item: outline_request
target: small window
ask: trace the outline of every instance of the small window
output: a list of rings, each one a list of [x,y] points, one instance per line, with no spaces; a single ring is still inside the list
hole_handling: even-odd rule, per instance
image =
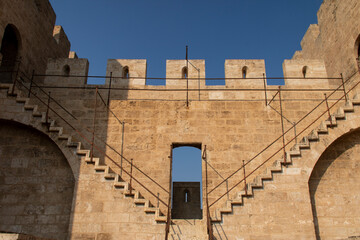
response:
[[[129,70],[128,66],[127,66],[123,67],[123,69],[122,78],[127,79],[129,78]]]
[[[360,35],[359,35],[355,42],[355,49],[354,47],[356,57],[358,61],[360,58]]]
[[[247,76],[248,69],[245,65],[242,69],[242,78],[244,78],[244,80]]]
[[[183,67],[182,70],[182,77],[183,79],[188,78],[188,68],[187,67]]]
[[[184,202],[186,203],[190,202],[190,194],[188,190],[185,190],[184,193]]]
[[[308,69],[307,65],[306,67],[305,65],[302,69],[303,78],[306,78]]]
[[[360,35],[359,35],[355,42],[355,45],[354,50],[357,63],[359,70],[360,68]]]
[[[70,74],[70,69],[69,65],[65,65],[62,70],[62,75],[68,77]]]

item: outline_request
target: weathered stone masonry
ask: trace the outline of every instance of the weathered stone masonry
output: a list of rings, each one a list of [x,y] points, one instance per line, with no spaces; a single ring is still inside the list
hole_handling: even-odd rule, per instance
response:
[[[74,52],[69,53],[70,44],[62,28],[54,25],[55,15],[48,1],[14,1],[0,0],[0,37],[4,38],[6,28],[14,32],[18,46],[16,54],[9,56],[2,45],[2,59],[14,56],[21,61],[19,78],[24,84],[18,83],[13,96],[11,84],[1,78],[0,103],[0,231],[26,234],[48,239],[164,239],[169,185],[171,144],[198,146],[204,151],[206,145],[208,169],[208,188],[212,189],[271,143],[282,134],[282,119],[285,131],[301,118],[308,116],[296,126],[296,131],[301,135],[286,147],[287,159],[291,164],[283,165],[283,150],[279,152],[246,180],[249,185],[245,194],[243,182],[209,208],[215,239],[344,239],[360,235],[360,197],[358,175],[360,163],[358,158],[359,118],[357,87],[347,94],[349,102],[337,101],[343,94],[342,87],[327,99],[334,117],[328,120],[325,102],[307,116],[309,112],[342,83],[340,73],[346,82],[345,89],[349,90],[360,81],[357,62],[360,38],[360,3],[356,0],[325,0],[318,13],[319,23],[310,26],[301,43],[303,51],[297,51],[292,60],[285,60],[283,65],[285,84],[278,93],[278,86],[266,85],[267,95],[265,100],[264,81],[266,73],[264,60],[225,60],[226,86],[206,86],[205,60],[190,60],[200,71],[189,66],[186,73],[189,78],[189,105],[186,104],[186,81],[183,77],[186,60],[166,60],[166,86],[146,86],[146,60],[118,59],[108,60],[106,85],[87,85],[87,76],[89,64],[86,59],[79,59]],[[205,160],[202,164],[203,188],[203,218],[199,220],[174,219],[170,227],[170,239],[208,239],[206,225]],[[274,144],[246,165],[246,172],[250,173],[283,146],[281,137]],[[44,92],[35,85],[31,97],[27,99],[30,76],[33,72],[47,77],[34,77],[35,83],[44,86]],[[208,195],[210,204],[227,191],[225,183]],[[244,177],[242,169],[226,182],[231,188]],[[51,91],[51,108],[49,112],[51,126],[46,124],[47,91]],[[106,104],[111,80],[111,89],[109,111],[98,94],[95,108],[95,87],[99,87],[99,93]],[[90,163],[92,132],[95,128],[94,163]],[[130,172],[130,159],[142,172],[133,167],[133,180],[125,171]],[[292,128],[285,136],[286,143],[295,136]],[[123,143],[123,159],[113,150],[120,151]],[[314,121],[305,132],[300,132]],[[157,192],[162,202],[158,203]],[[284,119],[278,114],[282,111]]]

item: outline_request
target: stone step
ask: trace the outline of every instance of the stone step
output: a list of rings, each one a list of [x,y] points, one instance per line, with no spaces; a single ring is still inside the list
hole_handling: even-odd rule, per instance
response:
[[[172,240],[207,240],[209,239],[208,235],[191,236],[187,235],[171,234],[169,234],[169,239]]]
[[[59,140],[66,141],[66,146],[70,148],[76,148],[76,150],[72,151],[88,164],[94,165],[94,169],[98,174],[102,174],[106,181],[114,181],[114,190],[119,189],[123,192],[124,196],[128,196],[128,197],[133,199],[134,204],[143,207],[145,213],[154,214],[155,221],[160,223],[164,223],[167,221],[167,217],[162,215],[162,214],[158,208],[151,206],[150,202],[142,197],[139,192],[134,189],[130,192],[129,189],[129,183],[123,181],[118,174],[113,173],[109,166],[101,164],[99,158],[95,157],[91,158],[91,151],[87,149],[82,149],[82,142],[72,142],[72,138],[69,134],[63,134],[64,128],[56,125],[56,120],[49,118],[46,119],[46,114],[43,112],[38,112],[38,105],[29,105],[30,99],[28,98],[22,98],[18,92],[14,90],[14,94],[10,97],[16,97],[14,101],[23,104],[24,111],[32,111],[32,116],[38,118],[40,122],[48,127],[48,131],[53,134],[57,134]],[[8,97],[12,90],[12,85],[8,84],[0,84],[0,89],[5,89],[8,91],[4,96]]]
[[[197,240],[197,239],[201,240],[205,239],[208,240],[207,228],[206,224],[206,220],[190,219],[173,219],[171,223],[169,232],[170,238],[171,239],[192,239]]]
[[[350,113],[355,111],[354,106],[360,105],[360,94],[355,94],[353,101],[347,101],[344,106],[338,108],[335,113],[330,116],[330,118],[320,123],[320,125],[310,132],[310,134],[302,139],[299,143],[295,144],[290,150],[286,152],[286,165],[291,165],[293,160],[292,159],[293,157],[297,158],[301,158],[301,151],[305,151],[311,149],[310,141],[318,141],[320,137],[319,134],[328,134],[330,128],[337,127],[337,120],[346,120],[346,113]],[[257,188],[262,188],[265,180],[273,180],[273,173],[278,172],[283,172],[283,165],[285,165],[283,159],[276,160],[272,166],[266,168],[264,172],[256,176],[252,182],[247,184],[247,191],[243,190],[236,193],[232,199],[227,200],[223,207],[214,211],[211,215],[212,221],[213,223],[222,221],[222,213],[232,213],[232,205],[243,205],[243,197],[253,197],[254,193],[253,190]]]

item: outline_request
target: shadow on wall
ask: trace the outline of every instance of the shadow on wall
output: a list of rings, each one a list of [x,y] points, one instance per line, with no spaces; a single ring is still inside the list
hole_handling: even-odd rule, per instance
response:
[[[360,170],[360,158],[358,154],[360,150],[360,129],[341,137],[328,147],[319,159],[314,168],[309,181],[309,186],[313,215],[315,230],[317,239],[344,238],[355,235],[360,235],[360,227],[353,221],[349,221],[350,218],[360,218],[359,206],[358,205],[360,197],[360,177],[358,174]]]
[[[137,88],[142,88],[145,86],[146,72],[146,60],[138,59],[109,59],[107,64],[106,77],[106,86],[111,88],[109,94],[110,92],[110,100],[125,100],[129,98],[129,91],[126,89]]]
[[[49,137],[35,129],[12,121],[0,120],[0,194],[1,198],[0,213],[0,232],[11,232],[28,234],[44,238],[66,240],[68,235],[75,181],[73,173],[66,158],[58,147]]]

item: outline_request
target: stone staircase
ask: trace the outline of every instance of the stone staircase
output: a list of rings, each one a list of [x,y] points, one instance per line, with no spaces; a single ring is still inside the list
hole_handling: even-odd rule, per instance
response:
[[[41,122],[41,124],[47,127],[49,132],[57,134],[58,140],[64,141],[67,147],[75,149],[74,153],[78,156],[88,164],[93,164],[95,173],[102,173],[104,178],[108,181],[113,181],[114,190],[115,189],[122,192],[126,198],[131,197],[135,205],[143,206],[144,212],[148,214],[155,214],[155,221],[159,223],[164,223],[168,218],[161,213],[159,208],[155,207],[151,204],[149,200],[145,199],[141,196],[140,192],[132,188],[130,192],[130,187],[128,182],[122,180],[120,175],[112,172],[109,166],[101,164],[99,158],[92,157],[94,158],[92,160],[90,156],[91,151],[87,149],[82,149],[82,142],[73,142],[71,136],[64,133],[64,128],[56,125],[56,120],[48,118],[48,124],[46,121],[46,113],[38,111],[38,105],[34,105],[30,104],[30,98],[21,97],[21,92],[15,90],[13,95],[12,91],[13,84],[0,84],[0,90],[6,90],[7,99],[11,98],[18,103],[23,104],[23,108],[25,111],[32,111],[32,118],[37,119]]]
[[[320,137],[319,134],[328,134],[328,128],[333,128],[337,126],[337,121],[341,121],[346,120],[346,113],[350,113],[355,111],[354,106],[360,105],[360,94],[355,94],[352,100],[348,100],[344,106],[338,108],[336,112],[331,115],[331,120],[322,121],[320,125],[311,131],[309,135],[304,137],[301,141],[293,146],[290,150],[286,152],[286,163],[284,163],[284,158],[282,157],[274,162],[271,166],[265,169],[264,172],[256,176],[253,181],[247,184],[247,191],[243,190],[235,194],[231,199],[227,200],[223,207],[219,208],[212,212],[212,216],[211,217],[212,223],[217,223],[222,222],[222,218],[223,214],[229,214],[233,213],[233,205],[244,205],[243,198],[250,198],[254,197],[254,189],[263,189],[264,185],[264,181],[269,181],[273,180],[273,173],[283,173],[285,167],[292,164],[294,158],[301,158],[302,154],[302,151],[311,151],[311,142],[318,141]]]
[[[272,181],[274,173],[282,173],[285,167],[292,164],[293,158],[300,158],[303,151],[311,151],[311,142],[319,141],[319,134],[324,134],[328,133],[328,127],[333,128],[337,126],[337,121],[341,121],[346,120],[346,114],[355,111],[354,106],[360,105],[360,94],[355,94],[354,98],[346,102],[346,104],[338,109],[335,113],[331,115],[331,120],[324,121],[307,136],[303,138],[300,142],[294,145],[290,150],[286,152],[286,163],[283,162],[283,157],[275,161],[270,167],[266,168],[264,172],[255,177],[253,181],[247,184],[247,191],[244,190],[237,193],[231,199],[227,200],[224,206],[215,210],[212,214],[212,223],[222,222],[223,214],[231,214],[233,211],[233,205],[243,205],[243,199],[254,197],[254,190],[264,188],[264,181]],[[104,178],[108,181],[113,181],[114,189],[121,190],[125,197],[132,197],[134,204],[143,206],[144,212],[155,215],[155,221],[159,223],[164,223],[167,219],[160,211],[160,209],[151,205],[150,201],[142,197],[139,191],[132,189],[130,192],[130,187],[128,182],[123,181],[119,175],[112,172],[109,166],[101,164],[99,158],[93,158],[91,161],[90,150],[86,149],[82,149],[82,142],[73,142],[71,136],[64,133],[63,127],[57,126],[55,120],[50,119],[48,128],[49,132],[57,134],[57,138],[62,141],[66,142],[66,146],[70,148],[74,148],[76,155],[80,156],[86,163],[94,166],[94,171],[98,173],[102,173]],[[170,228],[169,239],[208,239],[206,227],[206,223],[201,220],[173,220]],[[11,95],[12,91],[12,84],[0,84],[0,90],[3,89],[7,90],[7,99],[13,99],[18,103],[22,103],[24,111],[32,111],[32,117],[46,126],[46,113],[38,111],[38,105],[30,105],[30,99],[21,97],[19,92],[14,91],[15,95]],[[192,225],[189,222],[194,221]]]
[[[169,235],[169,239],[172,240],[208,240],[209,238],[207,231],[206,224],[206,220],[190,219],[173,219],[171,222]]]

